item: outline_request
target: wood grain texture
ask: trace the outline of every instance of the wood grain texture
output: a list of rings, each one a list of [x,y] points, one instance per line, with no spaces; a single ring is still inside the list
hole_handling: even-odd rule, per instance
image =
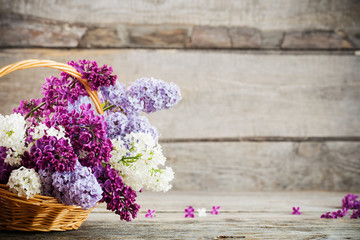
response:
[[[219,194],[215,192],[208,193],[200,192],[180,192],[172,191],[166,194],[157,194],[145,192],[139,197],[138,202],[142,207],[137,219],[132,222],[121,222],[116,215],[106,210],[104,204],[90,214],[88,219],[79,230],[64,232],[36,233],[16,232],[0,232],[0,238],[5,239],[123,239],[216,239],[220,236],[227,236],[233,239],[360,239],[359,234],[360,219],[349,219],[349,215],[342,219],[320,219],[320,215],[328,211],[338,210],[341,206],[341,200],[345,193],[339,192],[247,192]],[[184,218],[184,210],[191,204],[195,209],[205,207],[208,212],[207,218],[200,218],[196,215],[194,219]],[[153,220],[144,217],[147,208],[157,210],[156,216]],[[210,215],[209,213],[213,205],[220,205],[221,207],[219,215]],[[300,206],[303,215],[291,215],[292,206]]]
[[[169,50],[57,50],[35,49],[2,49],[0,53],[0,66],[30,58],[49,59],[65,62],[69,60],[84,59],[95,59],[101,64],[112,65],[121,82],[128,83],[141,77],[150,76],[174,82],[180,86],[183,98],[180,104],[173,109],[149,115],[150,121],[160,130],[164,139],[228,138],[268,136],[285,137],[353,137],[360,136],[360,80],[357,73],[360,68],[359,57],[350,54],[318,52],[304,54],[296,52],[253,52],[231,51],[191,51]],[[40,97],[40,87],[44,82],[44,78],[59,73],[46,69],[30,69],[13,73],[0,79],[0,113],[9,114],[20,100]]]
[[[77,48],[203,48],[262,49],[360,49],[360,18],[358,14],[360,10],[360,3],[356,1],[346,0],[299,1],[293,0],[284,1],[280,0],[258,1],[247,0],[235,1],[200,0],[185,2],[180,0],[164,1],[150,1],[144,0],[132,2],[110,0],[102,1],[89,0],[85,3],[78,1],[17,1],[1,0],[0,5],[0,47],[44,47]]]
[[[29,18],[40,18],[58,21],[66,21],[70,23],[97,24],[121,24],[125,23],[134,24],[174,24],[220,26],[245,26],[265,30],[321,29],[335,29],[358,30],[360,19],[359,15],[360,5],[359,1],[343,0],[305,1],[292,0],[284,1],[280,0],[262,1],[243,0],[239,1],[196,0],[192,1],[173,0],[169,1],[118,1],[114,0],[98,1],[93,0],[85,2],[68,0],[60,1],[32,1],[22,0],[18,1],[0,0],[1,14],[13,13]]]
[[[225,143],[218,142],[214,143],[170,143],[162,144],[165,155],[168,159],[168,165],[172,166],[175,172],[175,178],[172,183],[174,190],[191,191],[211,191],[222,192],[233,191],[286,190],[321,190],[344,191],[360,191],[360,159],[359,142],[281,142],[231,142]]]

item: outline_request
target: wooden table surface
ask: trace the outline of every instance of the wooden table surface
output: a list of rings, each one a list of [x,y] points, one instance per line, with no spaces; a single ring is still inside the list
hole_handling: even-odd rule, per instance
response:
[[[347,216],[341,219],[321,219],[320,215],[328,211],[335,211],[341,207],[341,200],[346,193],[334,192],[247,192],[229,193],[181,192],[171,191],[165,194],[145,192],[137,200],[142,207],[137,219],[130,222],[120,221],[118,217],[105,209],[105,206],[101,205],[90,214],[86,222],[76,231],[42,233],[15,232],[5,231],[0,231],[0,239],[360,239],[360,219],[351,219]],[[201,208],[207,208],[207,216],[200,218],[196,212],[194,219],[184,218],[184,209],[191,205],[196,209]],[[148,209],[153,209],[157,211],[154,219],[145,218],[145,214]],[[213,205],[221,206],[218,216],[209,213]],[[293,206],[300,206],[301,215],[291,215]]]

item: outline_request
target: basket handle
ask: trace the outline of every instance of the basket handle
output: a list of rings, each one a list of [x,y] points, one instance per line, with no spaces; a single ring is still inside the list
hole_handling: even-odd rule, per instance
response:
[[[97,111],[99,114],[103,115],[103,111],[98,95],[96,91],[92,91],[90,86],[87,80],[82,78],[81,74],[74,68],[73,67],[66,64],[60,63],[54,61],[48,60],[44,60],[30,59],[28,60],[20,61],[6,66],[0,69],[0,78],[5,75],[10,73],[16,70],[20,70],[25,69],[39,67],[46,67],[60,70],[61,71],[65,72],[74,77],[82,83],[85,89],[94,103]]]

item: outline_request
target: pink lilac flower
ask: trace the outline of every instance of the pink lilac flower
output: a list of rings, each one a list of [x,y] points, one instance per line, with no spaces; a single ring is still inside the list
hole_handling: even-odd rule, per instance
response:
[[[154,210],[148,209],[148,213],[144,216],[147,218],[154,218],[155,216],[156,210]]]
[[[194,218],[194,211],[195,211],[193,207],[191,206],[190,206],[184,210],[185,214],[184,217],[187,218]]]
[[[301,215],[300,208],[301,207],[294,207],[292,208],[293,210],[292,214],[295,215]]]
[[[218,213],[218,209],[220,209],[220,206],[213,206],[213,211],[212,209],[211,214],[216,215],[218,215],[219,211]]]

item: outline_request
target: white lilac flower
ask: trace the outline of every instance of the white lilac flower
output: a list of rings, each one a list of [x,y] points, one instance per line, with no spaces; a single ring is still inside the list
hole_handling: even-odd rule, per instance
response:
[[[207,216],[206,212],[206,208],[200,208],[202,209],[197,209],[199,217],[206,217]]]
[[[49,128],[45,125],[46,124],[41,123],[39,125],[34,128],[34,132],[30,132],[30,134],[34,140],[40,139],[41,138],[46,135],[55,137],[58,139],[64,138],[68,139],[65,136],[65,130],[62,126],[58,126],[59,128],[59,130],[53,127]]]
[[[155,142],[153,138],[150,134],[140,133],[131,133],[125,136],[124,141],[119,138],[112,141],[114,149],[111,153],[112,156],[109,162],[113,169],[119,170],[119,173],[126,185],[130,186],[137,191],[143,188],[152,191],[168,191],[171,187],[170,181],[174,178],[174,171],[169,167],[161,169],[157,166],[161,165],[165,165],[166,159],[163,155],[161,146]]]
[[[14,193],[18,194],[18,196],[26,196],[27,198],[28,199],[33,197],[37,194],[41,194],[41,183],[40,178],[37,172],[36,173],[34,169],[28,169],[23,166],[18,169],[12,171],[9,178],[7,185],[8,187],[9,185],[9,190]]]
[[[6,147],[8,149],[6,159],[5,157],[4,162],[12,166],[19,166],[21,161],[20,156],[24,152],[25,148],[25,142],[26,124],[25,120],[21,114],[15,113],[13,114],[4,116],[0,114],[0,146]]]

